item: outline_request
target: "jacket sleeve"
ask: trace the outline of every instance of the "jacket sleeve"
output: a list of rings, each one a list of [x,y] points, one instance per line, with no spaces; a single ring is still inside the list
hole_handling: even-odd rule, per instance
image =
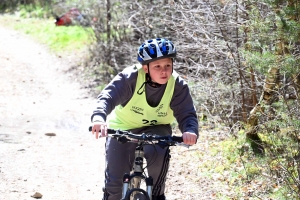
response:
[[[107,117],[113,110],[118,105],[127,103],[129,101],[133,94],[137,77],[137,72],[138,71],[133,68],[128,69],[126,68],[121,72],[113,78],[113,79],[101,92],[97,97],[96,106],[91,117],[91,121],[94,122],[96,121],[105,122]]]
[[[187,84],[182,78],[178,77],[176,81],[173,97],[171,101],[171,108],[174,112],[174,116],[179,124],[179,128],[182,133],[185,132],[190,132],[194,133],[198,135],[199,133],[199,128],[197,116],[193,101],[190,92],[189,88]]]

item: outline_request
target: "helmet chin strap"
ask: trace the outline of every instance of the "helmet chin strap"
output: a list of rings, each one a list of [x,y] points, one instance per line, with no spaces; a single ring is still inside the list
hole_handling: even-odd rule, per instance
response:
[[[144,86],[147,84],[151,86],[152,87],[157,88],[161,86],[161,84],[153,82],[151,78],[150,73],[149,64],[147,64],[148,69],[148,73],[146,73],[146,80],[141,86],[137,92],[137,94],[141,95],[145,90]]]
[[[146,83],[155,88],[157,88],[161,86],[161,84],[157,83],[152,81],[150,73],[150,70],[149,63],[147,64],[148,72],[147,74],[146,72]]]

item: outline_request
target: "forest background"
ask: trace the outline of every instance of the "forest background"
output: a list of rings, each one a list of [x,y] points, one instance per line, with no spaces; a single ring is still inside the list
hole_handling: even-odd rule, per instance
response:
[[[201,174],[213,179],[215,174],[221,174],[217,179],[230,187],[233,193],[225,195],[218,194],[220,199],[300,199],[300,120],[299,116],[300,72],[299,63],[300,49],[300,2],[296,0],[159,0],[124,0],[1,0],[0,9],[4,16],[16,19],[26,24],[38,19],[38,26],[42,27],[45,22],[62,15],[72,8],[78,8],[84,17],[73,26],[64,27],[54,32],[55,37],[46,37],[47,41],[57,53],[63,56],[76,52],[78,56],[71,69],[82,77],[83,82],[95,95],[108,83],[115,74],[127,66],[136,62],[136,48],[146,39],[158,37],[166,37],[174,42],[178,50],[178,55],[175,61],[175,68],[184,78],[190,86],[199,118],[201,131],[210,130],[218,131],[218,135],[211,138],[210,153],[220,160],[209,163],[199,163],[199,168],[207,170]],[[37,31],[16,27],[34,35]],[[202,157],[201,151],[195,156]],[[52,30],[42,31],[50,34]]]

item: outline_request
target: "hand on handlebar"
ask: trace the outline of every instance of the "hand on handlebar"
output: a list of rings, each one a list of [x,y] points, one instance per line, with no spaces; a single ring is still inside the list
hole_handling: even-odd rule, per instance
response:
[[[184,132],[182,138],[183,136],[183,142],[188,145],[192,145],[196,144],[197,139],[197,135],[194,133],[188,132]]]
[[[100,133],[100,137],[106,137],[107,135],[107,124],[104,122],[94,122],[92,128],[91,132],[92,132],[93,135],[95,133],[96,140],[97,138],[98,140],[99,136]]]

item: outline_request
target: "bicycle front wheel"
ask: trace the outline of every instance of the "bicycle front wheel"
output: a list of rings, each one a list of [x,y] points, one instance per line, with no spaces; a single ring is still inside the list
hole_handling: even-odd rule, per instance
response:
[[[150,199],[147,192],[140,188],[146,188],[146,185],[144,180],[140,177],[135,177],[131,179],[129,186],[129,191],[128,191],[130,194],[130,200],[150,200]]]
[[[127,200],[150,200],[149,196],[148,196],[147,192],[141,189],[133,188],[135,189],[129,190],[128,191],[125,198]]]
[[[147,194],[147,196],[142,193],[136,193],[133,198],[133,200],[150,200],[150,198],[149,198]]]

